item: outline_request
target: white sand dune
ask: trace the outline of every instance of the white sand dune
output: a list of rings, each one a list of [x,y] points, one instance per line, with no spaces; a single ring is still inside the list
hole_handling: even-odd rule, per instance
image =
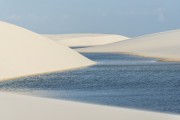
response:
[[[70,34],[64,35],[58,34],[60,35],[43,35],[49,38],[62,45],[68,46],[71,47],[81,47],[92,46],[103,45],[111,43],[120,41],[128,39],[128,37],[123,36],[119,35],[115,35],[101,34]]]
[[[11,78],[30,75],[43,73],[73,69],[81,67],[83,67],[95,64],[96,63],[84,57],[83,56],[67,47],[59,45],[51,40],[48,39],[30,31],[14,25],[3,22],[0,22],[0,66],[1,70],[0,75],[0,80],[3,80]]]
[[[86,48],[77,49],[77,51],[82,52],[89,52],[94,53],[105,52],[124,53],[132,54],[137,55],[148,57],[158,58],[170,61],[180,61],[180,30],[173,30],[175,31],[171,31],[159,33],[148,35],[143,36],[131,39],[106,45],[92,47]]]
[[[108,34],[103,34],[89,33],[75,33],[73,34],[41,34],[44,36],[54,40],[55,41],[57,41],[67,39],[77,38],[88,37],[96,37],[101,36],[105,36]]]
[[[97,105],[92,105],[80,103],[72,102],[57,100],[43,98],[39,98],[27,96],[13,94],[7,93],[1,93],[0,91],[0,114],[1,112],[0,119],[3,120],[180,120],[180,116],[158,113],[141,111],[128,109],[121,108],[109,107]]]

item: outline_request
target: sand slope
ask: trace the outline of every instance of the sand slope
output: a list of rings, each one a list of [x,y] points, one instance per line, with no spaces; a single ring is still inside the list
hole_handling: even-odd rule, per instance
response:
[[[77,68],[86,66],[94,64],[94,62],[89,60],[78,53],[65,46],[61,46],[50,40],[37,34],[30,31],[14,25],[3,22],[0,22],[0,66],[1,70],[0,75],[0,80],[22,76],[43,73],[56,71],[60,71]]]
[[[1,93],[0,91],[0,114],[1,112],[0,119],[3,120],[180,120],[180,116],[164,114],[149,112],[140,111],[127,109],[111,107],[102,106],[96,105],[92,105],[80,103],[72,102],[57,100],[41,98],[37,98],[33,97],[18,95],[6,93]]]
[[[79,49],[76,51],[83,52],[119,52],[132,54],[144,56],[149,57],[159,58],[164,59],[171,61],[180,61],[180,30],[173,30],[175,31],[171,31],[153,34],[139,37],[131,39],[128,39],[128,40],[101,46],[86,48]]]
[[[71,47],[76,47],[93,46],[102,45],[111,43],[124,40],[128,39],[128,37],[123,36],[119,35],[115,35],[101,34],[72,34],[62,35],[58,34],[60,35],[44,35],[47,37],[62,45],[68,46]]]

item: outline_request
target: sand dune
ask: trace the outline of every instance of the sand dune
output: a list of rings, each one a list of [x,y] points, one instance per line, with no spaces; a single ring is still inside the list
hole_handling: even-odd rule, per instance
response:
[[[51,40],[48,39],[30,31],[14,25],[3,22],[0,22],[0,66],[1,70],[0,75],[0,80],[2,80],[21,76],[25,76],[35,74],[51,72],[56,71],[60,71],[82,67],[84,67],[90,65],[94,65],[92,64],[96,63],[84,57],[83,56],[67,47],[59,45]]]
[[[30,97],[28,96],[18,95],[6,93],[1,93],[0,91],[0,114],[1,112],[0,119],[3,120],[180,120],[180,116],[174,115],[165,114],[149,112],[133,110],[120,108],[102,106],[96,105],[92,105],[80,103],[72,102],[57,100],[41,98]]]
[[[111,43],[124,40],[128,39],[128,37],[123,36],[119,35],[115,35],[101,34],[72,34],[62,35],[58,34],[60,35],[44,35],[47,37],[62,45],[68,46],[71,47],[76,47],[93,46],[102,45]]]
[[[79,38],[86,37],[96,37],[101,36],[105,36],[108,34],[103,34],[89,33],[85,33],[79,34],[81,33],[77,33],[73,34],[41,34],[44,36],[54,40],[55,41],[57,41],[65,39]]]
[[[148,35],[143,36],[131,39],[106,45],[99,46],[95,47],[83,48],[77,50],[77,51],[82,52],[92,52],[96,53],[101,52],[108,52],[125,53],[138,55],[148,57],[158,58],[170,61],[180,61],[180,30],[173,30],[175,31],[171,31],[159,33]]]

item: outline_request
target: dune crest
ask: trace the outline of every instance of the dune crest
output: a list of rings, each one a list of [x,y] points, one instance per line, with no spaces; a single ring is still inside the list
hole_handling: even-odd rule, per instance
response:
[[[17,77],[30,75],[37,74],[52,72],[57,71],[61,71],[83,67],[95,64],[96,63],[88,59],[76,52],[67,47],[59,45],[54,42],[53,41],[42,36],[25,29],[8,23],[2,22],[0,22],[0,69],[1,67],[0,80],[2,80]]]
[[[170,31],[153,34],[130,39],[123,41],[106,45],[105,45],[94,47],[85,48],[77,49],[77,51],[82,52],[91,52],[93,53],[106,52],[125,53],[137,55],[148,57],[158,58],[169,61],[180,61],[180,55],[179,57],[180,52],[180,48],[179,50],[180,44],[180,30],[173,30],[175,31]]]
[[[64,35],[58,34],[60,35],[45,35],[45,37],[47,37],[62,45],[68,46],[71,47],[83,47],[92,46],[103,45],[116,42],[121,41],[128,39],[128,37],[123,36],[119,35],[115,35],[101,34],[70,34]]]

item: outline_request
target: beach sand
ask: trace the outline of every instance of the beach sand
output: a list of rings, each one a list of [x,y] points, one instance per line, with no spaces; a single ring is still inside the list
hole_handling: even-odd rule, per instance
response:
[[[52,99],[42,98],[13,94],[0,92],[0,114],[1,112],[0,119],[3,120],[180,120],[180,116],[174,115],[142,111],[129,109],[112,107],[107,106],[95,105],[66,101]]]

